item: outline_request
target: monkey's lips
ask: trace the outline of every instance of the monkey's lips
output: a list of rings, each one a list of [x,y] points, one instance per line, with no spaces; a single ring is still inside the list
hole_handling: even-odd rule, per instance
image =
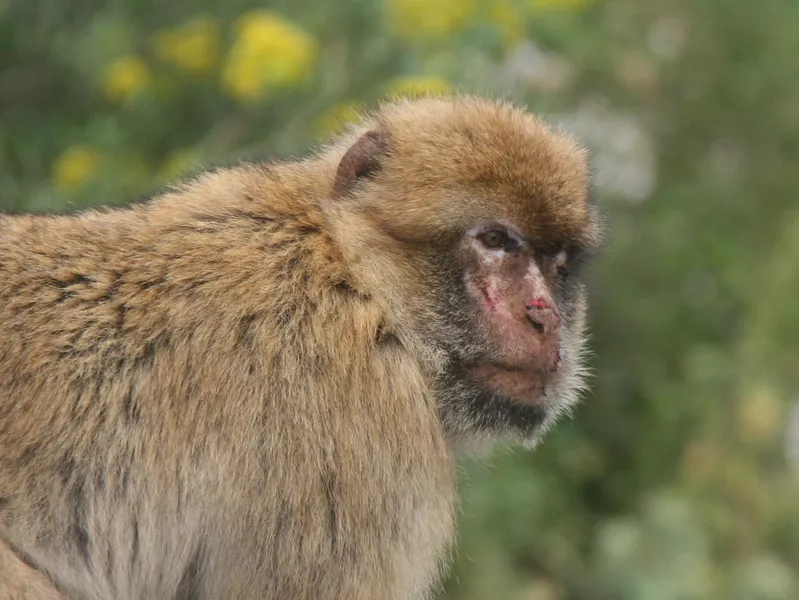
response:
[[[541,370],[489,363],[474,365],[468,370],[471,377],[489,390],[499,392],[522,403],[536,403],[541,398],[551,375]]]

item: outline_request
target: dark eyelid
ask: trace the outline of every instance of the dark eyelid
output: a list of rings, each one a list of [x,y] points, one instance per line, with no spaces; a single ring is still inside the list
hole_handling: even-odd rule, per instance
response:
[[[535,250],[537,255],[544,258],[553,258],[562,252],[566,252],[566,256],[567,260],[571,260],[573,254],[570,248],[564,243],[557,244],[551,245],[544,247],[539,247]]]

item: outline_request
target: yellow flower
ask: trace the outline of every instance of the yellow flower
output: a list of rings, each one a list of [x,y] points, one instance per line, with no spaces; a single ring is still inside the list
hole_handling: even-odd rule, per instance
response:
[[[501,34],[503,43],[506,47],[516,45],[524,36],[525,31],[523,18],[513,3],[509,0],[493,0],[489,7],[489,19],[496,27]]]
[[[311,36],[278,15],[267,11],[260,10],[246,14],[240,21],[237,28],[237,38],[228,55],[222,75],[222,84],[233,97],[246,102],[259,100],[272,91],[296,87],[312,73],[318,53],[317,43]]]
[[[442,96],[450,93],[451,87],[447,81],[436,77],[411,76],[396,79],[389,83],[388,90],[389,96],[417,97],[422,96]]]
[[[409,39],[442,37],[462,29],[473,13],[476,5],[475,0],[388,0],[386,17],[390,26],[398,36]]]
[[[536,11],[540,11],[564,9],[577,11],[583,9],[593,2],[593,0],[528,0],[529,6]]]
[[[57,158],[53,166],[52,178],[56,187],[63,191],[71,191],[83,185],[93,179],[99,170],[101,159],[100,154],[94,149],[88,146],[79,145],[68,148]]]
[[[317,135],[322,138],[332,137],[344,130],[347,125],[359,123],[361,119],[360,112],[361,106],[350,103],[341,103],[331,107],[319,118],[316,124]]]
[[[103,77],[103,85],[105,93],[110,99],[117,101],[126,101],[137,95],[149,85],[151,78],[149,69],[143,60],[135,56],[123,56],[113,61],[106,70]]]
[[[214,69],[218,61],[220,44],[218,26],[216,21],[207,17],[198,17],[187,22],[178,28],[159,32],[154,35],[152,41],[153,52],[160,60],[173,65],[185,71],[196,74],[208,74]]]

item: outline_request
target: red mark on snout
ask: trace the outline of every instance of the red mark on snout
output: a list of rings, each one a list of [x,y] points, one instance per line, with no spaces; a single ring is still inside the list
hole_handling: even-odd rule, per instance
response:
[[[556,323],[560,322],[560,316],[558,312],[547,300],[542,297],[538,297],[529,301],[525,308],[528,310],[551,310]]]
[[[533,326],[537,333],[546,336],[550,336],[554,334],[560,325],[560,316],[555,308],[543,297],[539,296],[529,301],[525,306],[527,310],[526,317]]]
[[[530,300],[527,306],[527,310],[538,309],[546,309],[551,308],[549,304],[543,297],[538,297]]]

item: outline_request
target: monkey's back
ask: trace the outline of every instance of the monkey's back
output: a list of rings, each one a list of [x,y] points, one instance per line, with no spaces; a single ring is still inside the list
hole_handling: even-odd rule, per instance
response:
[[[156,201],[134,207],[61,216],[0,216],[0,495],[0,537],[67,590],[90,597],[163,597],[175,593],[223,592],[228,597],[246,596],[255,576],[264,598],[337,596],[349,589],[378,595],[404,577],[408,588],[422,587],[436,563],[440,542],[429,542],[430,553],[412,551],[426,539],[449,539],[452,493],[450,459],[433,403],[417,364],[391,344],[375,353],[383,315],[374,302],[346,286],[338,252],[323,232],[318,213],[279,189],[271,206],[253,200],[277,183],[246,170],[237,177],[238,194],[212,194],[231,173],[224,173]],[[438,515],[436,529],[396,528],[397,519],[420,523],[419,512]],[[402,431],[414,431],[420,439],[409,448]],[[432,501],[424,500],[432,487],[446,490]],[[388,558],[400,547],[411,562]],[[381,504],[373,502],[374,489],[385,490]]]

